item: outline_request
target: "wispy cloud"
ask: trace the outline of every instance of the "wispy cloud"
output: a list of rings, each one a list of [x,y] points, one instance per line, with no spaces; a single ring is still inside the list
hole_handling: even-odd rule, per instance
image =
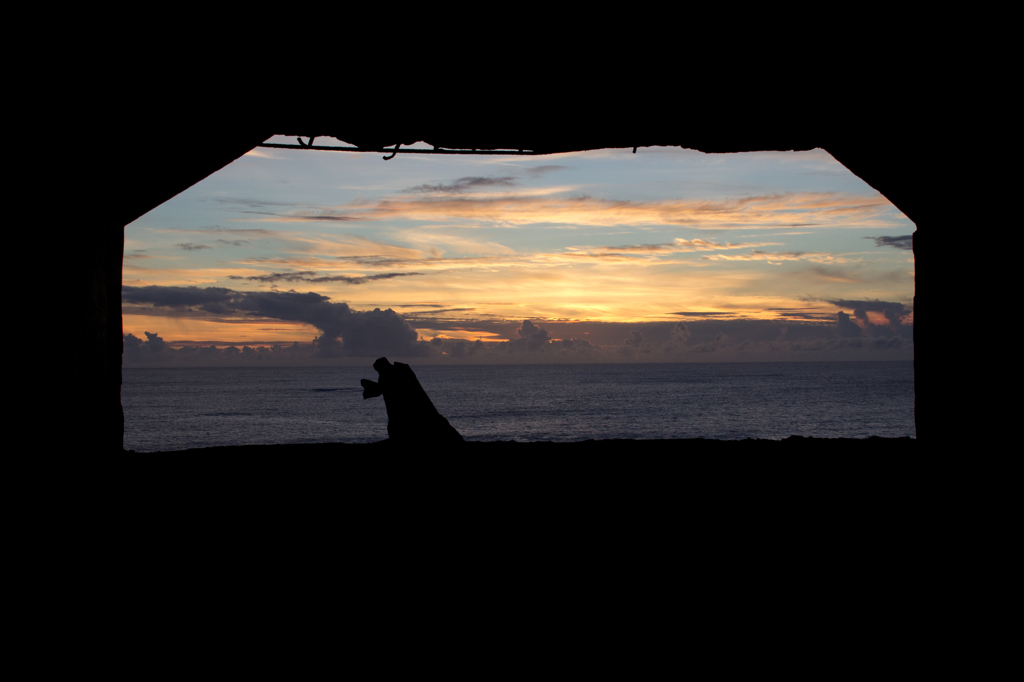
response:
[[[384,273],[372,275],[356,276],[341,275],[325,276],[319,276],[313,271],[297,271],[299,272],[276,273],[248,276],[229,275],[227,279],[238,280],[247,280],[267,283],[290,282],[330,283],[334,282],[359,285],[371,281],[384,280],[399,277],[422,275],[423,273],[414,272],[404,273]]]
[[[357,217],[336,213],[329,210],[307,210],[305,211],[298,211],[286,214],[271,212],[273,211],[240,211],[244,214],[267,216],[271,216],[271,218],[261,219],[266,222],[281,222],[285,223],[294,222],[344,222],[366,220],[366,217]]]
[[[264,199],[247,198],[241,197],[220,196],[209,199],[214,202],[221,204],[245,206],[251,208],[258,208],[270,206],[291,207],[307,207],[310,205],[305,203],[286,201],[275,201]]]
[[[368,255],[350,255],[334,256],[334,258],[343,263],[358,266],[374,268],[380,268],[393,267],[397,265],[404,265],[412,262],[416,259],[406,258],[397,258],[374,254]]]
[[[548,173],[571,169],[571,167],[569,166],[553,164],[548,164],[527,168],[522,169],[522,172],[531,177],[536,178],[542,177]]]
[[[273,230],[262,228],[225,228],[217,226],[215,227],[193,228],[146,228],[154,233],[177,234],[190,234],[213,235],[221,234],[226,235],[242,235],[252,237],[277,237],[281,235],[281,231]]]
[[[432,221],[460,219],[510,227],[544,223],[567,226],[639,226],[672,225],[701,229],[738,229],[791,227],[863,225],[877,221],[879,214],[891,206],[885,198],[843,195],[832,193],[804,193],[800,194],[776,194],[725,200],[667,200],[657,201],[615,200],[589,196],[527,195],[512,194],[501,196],[427,197],[408,199],[387,199],[366,207],[360,214],[370,220],[403,219]]]
[[[666,262],[675,254],[706,253],[700,260],[764,261],[771,264],[800,260],[830,264],[848,262],[843,257],[817,252],[768,252],[755,247],[776,246],[780,242],[719,242],[701,239],[676,239],[669,243],[566,247],[564,251],[520,253],[502,244],[478,241],[455,235],[440,234],[428,231],[408,231],[401,233],[402,240],[418,245],[418,249],[388,246],[347,235],[337,236],[345,242],[296,235],[298,245],[291,255],[250,258],[238,261],[239,265],[293,269],[292,273],[272,272],[243,278],[253,281],[291,281],[349,281],[353,276],[343,272],[348,268],[446,270],[519,266],[552,267],[564,263],[586,263],[650,265]],[[370,251],[365,255],[337,255],[337,251],[352,249]],[[458,252],[475,254],[452,256],[443,255],[438,246]],[[321,274],[317,280],[302,279],[325,271],[342,270],[339,274]],[[698,260],[682,261],[677,259],[670,262],[697,264]],[[388,250],[392,255],[372,251]],[[750,253],[735,253],[749,248]]]
[[[492,241],[484,241],[456,234],[445,233],[434,230],[411,229],[399,232],[393,235],[398,240],[415,246],[425,253],[429,253],[435,258],[440,256],[442,252],[451,252],[463,254],[486,255],[501,255],[510,256],[516,253],[511,247]]]
[[[350,260],[365,259],[379,263],[384,259],[395,259],[402,262],[428,257],[430,255],[418,249],[379,242],[361,236],[346,233],[312,234],[289,231],[268,231],[275,239],[277,248],[282,255],[279,259],[253,258],[237,261],[241,263],[270,262],[293,262],[290,256],[283,254],[312,254],[319,259]]]
[[[863,281],[861,277],[852,273],[845,269],[837,268],[814,267],[798,273],[793,273],[799,277],[805,277],[816,280],[822,280],[835,283],[860,283]]]
[[[565,254],[557,254],[573,257],[584,257],[604,259],[626,255],[646,256],[650,255],[695,252],[730,250],[768,246],[778,245],[779,242],[720,243],[701,239],[690,240],[679,238],[670,243],[654,244],[638,244],[614,246],[584,247],[567,247]]]
[[[420,310],[410,311],[408,319],[413,319],[413,317],[442,314],[456,312],[468,312],[478,310],[474,307],[462,307],[460,308],[444,308],[433,310]],[[403,306],[395,306],[399,308]]]
[[[784,261],[807,261],[821,263],[848,263],[850,259],[840,256],[819,252],[767,252],[754,249],[750,254],[715,254],[702,257],[702,260],[751,261],[763,261],[774,264]]]
[[[402,191],[403,194],[425,193],[430,194],[459,194],[484,188],[505,187],[515,187],[518,183],[517,178],[512,176],[496,177],[462,177],[448,184],[440,183],[434,185],[424,184],[408,188]]]
[[[881,215],[893,207],[882,195],[866,196],[829,192],[781,193],[722,200],[690,200],[676,199],[655,201],[619,200],[576,194],[574,187],[524,188],[515,191],[494,193],[467,193],[472,188],[503,186],[497,181],[512,181],[507,177],[497,178],[463,178],[450,184],[426,185],[410,188],[411,195],[375,200],[363,200],[336,207],[307,208],[285,212],[252,210],[245,213],[269,217],[255,219],[278,222],[417,220],[426,222],[459,221],[462,226],[520,227],[526,225],[547,224],[571,228],[587,226],[678,226],[696,229],[761,229],[827,227],[888,227],[893,223]]]

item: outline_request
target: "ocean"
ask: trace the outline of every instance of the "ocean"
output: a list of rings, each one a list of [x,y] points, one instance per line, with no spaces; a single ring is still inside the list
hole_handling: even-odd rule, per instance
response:
[[[414,372],[440,413],[469,441],[579,441],[588,439],[751,438],[781,439],[793,435],[828,438],[915,437],[913,362],[729,363],[414,366]],[[382,398],[363,399],[359,379],[378,379],[368,360],[366,367],[306,368],[123,368],[122,398],[125,416],[124,448],[140,452],[169,451],[225,445],[340,442],[363,443],[387,439],[387,412]]]

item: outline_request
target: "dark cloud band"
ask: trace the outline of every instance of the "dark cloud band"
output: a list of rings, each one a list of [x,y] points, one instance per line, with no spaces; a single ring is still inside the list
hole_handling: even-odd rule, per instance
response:
[[[344,355],[367,357],[386,355],[406,357],[423,355],[426,351],[415,330],[400,316],[392,310],[354,311],[344,302],[331,302],[328,297],[312,292],[241,292],[219,287],[177,287],[153,286],[141,287],[123,286],[122,302],[133,304],[146,304],[159,307],[196,309],[219,315],[249,315],[305,323],[315,327],[323,332],[316,342],[322,356],[329,357]]]

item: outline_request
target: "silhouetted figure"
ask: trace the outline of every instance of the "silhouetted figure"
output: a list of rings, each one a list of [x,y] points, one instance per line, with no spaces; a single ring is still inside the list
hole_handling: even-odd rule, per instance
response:
[[[379,376],[379,382],[361,379],[364,399],[383,395],[389,418],[387,429],[391,440],[405,442],[414,440],[425,444],[444,443],[461,443],[465,440],[436,409],[418,381],[410,366],[399,362],[392,364],[383,356],[372,364]]]

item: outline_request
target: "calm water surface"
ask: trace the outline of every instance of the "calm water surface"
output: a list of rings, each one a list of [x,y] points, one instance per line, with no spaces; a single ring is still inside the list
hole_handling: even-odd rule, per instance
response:
[[[791,435],[825,437],[914,436],[913,362],[827,362],[818,363],[715,363],[574,365],[414,366],[415,373],[437,408],[467,440],[569,441],[618,438],[649,439],[678,438],[784,438]],[[140,451],[174,450],[223,445],[274,443],[371,442],[386,438],[387,413],[382,398],[363,400],[360,378],[377,379],[369,361],[366,368],[124,368],[122,398],[125,413],[125,448]]]

